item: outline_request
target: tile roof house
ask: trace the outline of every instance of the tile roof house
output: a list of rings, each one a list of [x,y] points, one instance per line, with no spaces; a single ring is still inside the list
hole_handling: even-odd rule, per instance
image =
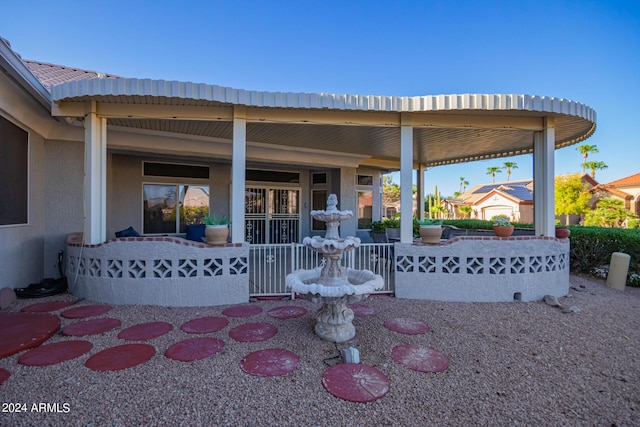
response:
[[[472,219],[490,220],[494,215],[507,215],[513,222],[533,223],[533,179],[520,180],[477,185],[453,199],[447,199],[442,202],[453,218],[461,218],[465,216],[459,212],[458,207],[462,205],[472,206],[473,210],[471,214]]]
[[[606,183],[597,185],[590,190],[594,195],[596,199],[608,197],[624,201],[624,207],[632,212],[637,216],[640,216],[640,173],[639,173]]]

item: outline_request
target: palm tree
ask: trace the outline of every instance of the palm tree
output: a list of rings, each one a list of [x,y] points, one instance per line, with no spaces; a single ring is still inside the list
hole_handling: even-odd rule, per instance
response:
[[[602,161],[590,161],[585,163],[583,167],[584,167],[591,170],[590,174],[592,178],[595,178],[595,174],[596,170],[602,170],[608,168],[608,166]]]
[[[599,151],[596,145],[589,145],[585,144],[585,145],[578,146],[577,149],[582,153],[583,157],[582,170],[582,174],[585,174],[585,169],[589,167],[587,167],[587,162],[588,154],[591,153],[598,153]]]
[[[460,179],[460,188],[459,193],[460,193],[464,192],[462,190],[463,183],[465,182],[465,178],[463,177],[458,178]]]
[[[469,184],[469,181],[465,180],[463,183],[463,192],[466,192],[466,189]]]
[[[496,173],[500,173],[502,172],[502,168],[500,167],[488,167],[487,170],[487,174],[491,175],[492,177],[492,183],[495,183],[495,175]]]
[[[509,181],[512,170],[513,169],[517,169],[518,167],[516,162],[504,162],[503,170],[504,169],[506,169],[507,173],[507,182]]]

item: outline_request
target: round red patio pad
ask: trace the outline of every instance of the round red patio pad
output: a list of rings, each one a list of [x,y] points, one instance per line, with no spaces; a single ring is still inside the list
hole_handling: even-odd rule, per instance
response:
[[[395,346],[392,351],[392,356],[395,362],[412,370],[423,372],[438,372],[446,370],[449,366],[448,358],[445,354],[435,349],[418,345],[410,344]]]
[[[69,341],[64,341],[43,345],[37,348],[31,350],[20,356],[18,362],[23,365],[30,366],[45,366],[52,365],[76,358],[88,352],[93,348],[93,344],[87,341],[77,340],[71,340]]]
[[[3,368],[0,368],[0,385],[9,378],[10,374],[11,373],[7,370]]]
[[[212,316],[210,317],[204,317],[191,320],[185,323],[181,326],[181,330],[187,333],[192,334],[203,334],[216,332],[226,327],[230,322],[225,318]]]
[[[155,354],[155,348],[147,344],[125,344],[106,349],[92,356],[86,361],[85,366],[95,371],[116,371],[126,369],[143,363],[151,359]]]
[[[267,349],[256,351],[251,353],[241,360],[240,364],[243,371],[252,375],[268,377],[285,375],[293,371],[298,366],[299,358],[296,354],[290,351],[281,349]]]
[[[403,334],[414,335],[427,333],[430,330],[427,324],[418,320],[414,319],[406,318],[393,318],[395,319],[390,319],[384,322],[384,326],[389,330]]]
[[[99,318],[90,320],[77,322],[67,326],[62,331],[63,335],[72,336],[82,336],[99,334],[119,328],[122,322],[118,319],[110,318]]]
[[[48,302],[38,303],[24,307],[20,310],[23,312],[45,312],[56,311],[69,306],[74,303],[70,301],[50,301]]]
[[[165,322],[150,322],[132,326],[123,330],[118,334],[118,338],[131,341],[139,341],[152,339],[163,335],[174,329],[172,324]]]
[[[277,332],[277,328],[271,324],[265,323],[248,323],[236,327],[229,331],[229,336],[236,341],[243,342],[255,342],[264,341],[274,336]]]
[[[240,305],[242,306],[237,306],[226,308],[228,309],[223,310],[222,314],[231,317],[249,317],[260,313],[263,311],[262,308],[256,305]]]
[[[334,396],[348,401],[364,403],[379,399],[386,395],[390,388],[390,384],[388,379],[381,371],[376,368],[361,364],[348,363],[334,366],[330,368],[323,374],[322,383],[324,388]]]
[[[169,347],[165,352],[166,357],[174,360],[186,362],[200,360],[215,355],[223,349],[225,344],[222,340],[209,337],[198,337],[181,341]]]
[[[353,311],[355,316],[362,317],[364,317],[373,316],[375,313],[374,309],[364,304],[348,304],[347,306]]]
[[[109,312],[113,308],[108,305],[88,305],[86,306],[82,306],[66,310],[60,314],[62,315],[60,316],[71,319],[83,318],[100,315]]]
[[[268,311],[268,315],[274,318],[281,319],[287,319],[301,317],[307,313],[307,309],[297,306],[284,306],[278,307],[272,309]]]
[[[14,312],[10,313],[0,313],[0,358],[6,357],[26,349],[30,349],[39,345],[51,337],[59,330],[61,323],[60,318],[55,315],[43,313],[33,313]]]

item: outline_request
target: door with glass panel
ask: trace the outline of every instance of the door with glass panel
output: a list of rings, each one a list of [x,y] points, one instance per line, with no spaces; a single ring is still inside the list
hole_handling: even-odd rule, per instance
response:
[[[300,188],[247,187],[245,195],[245,240],[251,244],[269,244],[296,243],[300,241],[300,212],[299,208]]]

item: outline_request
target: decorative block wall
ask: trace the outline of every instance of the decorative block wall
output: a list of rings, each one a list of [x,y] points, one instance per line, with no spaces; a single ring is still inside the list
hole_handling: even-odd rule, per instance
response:
[[[249,244],[228,244],[224,246],[212,246],[175,237],[130,237],[111,240],[101,244],[82,246],[81,235],[74,234],[68,237],[66,270],[70,291],[74,295],[94,301],[116,304],[144,304],[168,306],[205,306],[243,303],[249,301]]]
[[[488,237],[458,237],[438,245],[405,244],[395,243],[395,296],[401,298],[470,302],[531,301],[539,300],[548,294],[557,297],[567,295],[569,288],[569,240],[548,237],[521,236],[508,238]]]

